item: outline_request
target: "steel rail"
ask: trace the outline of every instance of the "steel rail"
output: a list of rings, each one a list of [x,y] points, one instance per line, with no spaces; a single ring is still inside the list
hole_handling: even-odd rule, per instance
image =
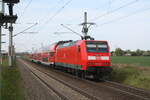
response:
[[[136,97],[137,97],[143,100],[150,100],[150,98],[142,96],[143,95],[138,95],[135,93],[134,93],[127,91],[123,90],[120,88],[116,88],[112,86],[108,85],[110,86],[103,84],[99,84],[96,82],[94,82],[90,80],[90,81],[86,79],[81,78],[71,75],[67,74],[63,72],[62,73],[72,78],[80,80],[88,83],[96,86],[99,87],[100,85],[104,85],[105,87],[110,88],[114,90],[119,91],[126,94]],[[145,93],[143,94],[150,94],[150,93],[147,92],[143,90],[137,89],[133,87],[132,88],[132,90],[139,92],[141,92],[141,91]],[[121,85],[123,86],[121,87],[128,88],[126,89],[130,88],[132,87]],[[111,83],[112,83],[112,82],[104,80],[105,83],[109,83],[107,82]],[[119,83],[117,84],[113,84],[117,86],[118,85],[119,85]],[[61,72],[59,71],[58,71],[56,72]],[[56,71],[56,70],[55,69],[55,71]]]
[[[70,84],[62,80],[57,78],[49,73],[42,71],[36,68],[35,69],[41,72],[42,73],[43,73],[53,79],[61,83],[75,91],[76,91],[82,95],[92,100],[103,100],[95,96],[93,96],[89,94],[85,91],[81,90],[81,89]],[[64,98],[64,96],[63,96],[56,90],[55,89],[53,90],[53,87],[50,86],[39,77],[37,76],[39,75],[37,75],[32,71],[31,71],[35,76],[39,78],[45,85],[46,83],[46,87],[47,86],[51,89],[55,92],[57,93],[57,91],[60,96],[61,97],[65,99],[62,100],[70,100],[66,97]],[[24,62],[24,64],[25,64],[25,63]],[[27,66],[27,65],[26,64],[26,66]]]
[[[47,88],[51,90],[55,93],[63,100],[70,100],[70,99],[66,97],[66,96],[62,94],[54,88],[47,83],[36,74],[29,68],[27,64],[22,61],[21,61],[29,70],[34,76],[35,77],[41,81],[43,85],[44,84],[46,87],[47,85]]]
[[[49,73],[42,71],[38,69],[37,70],[49,76],[59,82],[69,87],[74,90],[87,97],[92,100],[102,100],[97,98],[99,97],[89,95],[89,94],[77,87],[73,86],[70,84],[64,81],[59,79],[54,76],[49,74]]]
[[[104,81],[113,85],[116,85],[126,88],[124,87],[135,90],[139,92],[143,92],[149,94],[150,94],[150,91],[149,91],[142,89],[130,86],[118,83],[113,81],[106,80]]]

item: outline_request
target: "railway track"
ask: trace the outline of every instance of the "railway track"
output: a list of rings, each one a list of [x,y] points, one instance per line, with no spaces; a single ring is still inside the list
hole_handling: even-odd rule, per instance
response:
[[[18,60],[25,65],[36,78],[42,82],[42,84],[46,85],[49,89],[53,90],[62,100],[76,100],[78,98],[84,100],[103,100],[101,99],[96,97],[89,94],[85,91],[84,91],[77,87],[73,86],[67,82],[63,81],[64,80],[59,79],[56,77],[52,75],[51,75],[48,73],[35,68],[31,67],[32,66],[28,64],[22,60]],[[52,80],[50,79],[55,80],[55,83],[59,83],[58,85],[62,84],[63,86],[61,87],[65,87],[63,91],[63,94],[60,88],[58,89],[57,87],[57,90],[54,86],[50,85],[51,83],[51,82],[47,80]],[[69,92],[65,92],[66,90],[70,92],[70,93],[69,94],[65,94]],[[71,94],[70,94],[71,92],[73,93]],[[75,95],[77,96],[74,96]]]
[[[88,83],[97,87],[102,86],[102,85],[108,88],[119,91],[126,94],[139,98],[139,100],[150,100],[150,91],[137,88],[130,86],[124,85],[119,83],[106,80],[103,80],[103,82],[101,81],[102,82],[97,82],[89,80],[76,77],[73,76],[73,77],[73,78],[77,78],[77,79]],[[68,75],[66,76],[72,77],[72,76]]]
[[[66,73],[56,70],[51,69],[51,71],[55,72],[56,74],[56,72],[60,74],[60,76],[65,76],[71,79],[73,79],[77,82],[79,81],[83,83],[81,84],[87,84],[91,86],[95,86],[97,90],[98,88],[99,92],[104,88],[105,90],[115,92],[113,93],[117,92],[121,94],[121,96],[126,96],[128,98],[130,97],[130,99],[126,99],[127,98],[122,99],[118,99],[121,97],[113,97],[113,100],[117,100],[115,99],[120,100],[150,100],[150,92],[148,91],[147,91],[140,89],[124,85],[114,82],[109,81],[99,82],[95,82],[90,80],[90,81],[86,79],[82,79],[75,76],[71,75],[67,73]],[[47,67],[45,71],[48,71],[46,70],[50,68],[48,68]],[[46,67],[42,67],[43,69]],[[36,65],[39,66],[41,65]],[[82,91],[84,90],[83,88]]]
[[[84,81],[95,86],[100,87],[98,86],[104,85],[106,87],[119,91],[130,95],[133,96],[140,98],[142,100],[150,100],[150,91],[142,89],[137,88],[130,86],[124,85],[116,82],[105,80],[103,82],[99,82],[91,81],[90,79],[90,81],[86,79],[79,78],[68,74],[64,73],[65,74],[69,77]],[[103,84],[104,83],[106,84]]]
[[[100,82],[93,81],[89,80],[76,77],[73,77],[79,79],[80,80],[84,81],[88,83],[98,87],[103,85],[104,86],[108,88],[110,88],[114,90],[116,90],[129,95],[134,96],[140,99],[141,100],[150,100],[150,91],[142,89],[137,88],[130,86],[124,85],[116,82],[105,80],[104,80]],[[70,77],[71,77],[73,76],[67,75]]]
[[[145,100],[147,99],[148,100],[149,99],[150,100],[150,91],[138,88],[137,88],[130,86],[124,85],[116,82],[105,80],[105,83],[110,86],[115,88],[120,89],[123,91],[129,91],[129,92],[142,98],[145,98]]]
[[[103,86],[114,90],[119,91],[122,93],[132,96],[138,98],[138,100],[150,100],[150,92],[147,92],[143,90],[128,86],[125,86],[115,82],[107,81],[106,80],[102,83],[99,83],[95,82],[85,81],[87,82],[94,85],[98,87],[103,85]]]

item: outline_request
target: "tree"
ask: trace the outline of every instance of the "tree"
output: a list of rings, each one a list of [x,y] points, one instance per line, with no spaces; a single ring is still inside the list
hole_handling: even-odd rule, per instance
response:
[[[118,56],[123,56],[124,55],[124,51],[120,48],[116,48],[115,51],[115,55]]]
[[[144,51],[143,56],[150,56],[150,51],[148,50],[149,51]]]
[[[127,56],[131,56],[131,50],[126,50],[125,52],[124,50],[124,55]]]
[[[136,52],[134,51],[132,51],[131,54],[131,56],[137,56]]]
[[[138,49],[136,51],[136,55],[138,56],[142,56],[144,52],[142,50]]]

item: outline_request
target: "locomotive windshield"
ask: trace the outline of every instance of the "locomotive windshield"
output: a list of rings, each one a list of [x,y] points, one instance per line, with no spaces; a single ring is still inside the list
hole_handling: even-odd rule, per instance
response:
[[[108,53],[108,47],[107,42],[95,41],[88,41],[86,42],[87,52],[93,52],[104,53]]]

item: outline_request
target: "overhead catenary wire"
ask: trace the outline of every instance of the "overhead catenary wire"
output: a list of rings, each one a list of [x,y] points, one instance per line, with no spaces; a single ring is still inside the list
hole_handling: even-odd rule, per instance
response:
[[[113,0],[109,0],[108,3],[108,8],[107,10],[108,14],[111,8],[111,6],[114,1]]]
[[[57,12],[46,21],[45,20],[44,26],[54,19],[66,6],[70,4],[73,0],[70,0],[68,1],[61,7],[57,10]],[[42,30],[41,28],[39,31]]]
[[[101,8],[105,7],[106,7],[107,4],[109,6],[113,3],[117,1],[114,0],[109,0],[104,4],[102,4]],[[100,8],[99,6],[94,9],[96,10],[100,9]],[[99,1],[101,0],[96,0]],[[107,10],[108,10],[108,9],[107,8]]]
[[[110,21],[105,22],[99,25],[98,26],[98,27],[101,26],[115,22],[129,17],[139,13],[146,12],[144,11],[150,10],[150,6],[149,8],[142,9],[134,11],[134,12],[127,15],[116,18]]]
[[[83,37],[80,33],[76,32],[70,28],[66,26],[63,24],[60,25],[67,29],[79,36],[82,37]]]
[[[110,15],[110,14],[115,12],[121,9],[136,3],[140,0],[135,0],[133,1],[132,1],[121,6],[115,9],[111,10],[110,11],[103,14],[92,19],[90,20],[94,21],[106,16]]]
[[[67,19],[68,21],[66,22],[71,22],[76,19],[82,19],[82,16],[75,18]],[[108,4],[109,6],[116,0],[109,0]],[[110,11],[108,7],[107,12],[109,12]],[[97,10],[99,8],[94,9]],[[74,24],[70,24],[68,25],[72,25]],[[107,5],[102,5],[105,6]],[[77,23],[77,25],[78,25],[78,24]]]
[[[69,1],[65,3],[62,7],[57,10],[57,12],[46,21],[45,20],[45,25],[46,23],[49,24],[47,23],[55,18],[53,17],[56,17],[68,4],[71,3],[72,0],[69,0]]]
[[[34,0],[30,0],[29,3],[28,3],[23,11],[22,16],[21,14],[20,19],[25,13],[25,12],[32,2]],[[37,24],[37,25],[41,23],[45,18],[47,16],[43,16],[45,17],[41,18]],[[57,6],[56,4],[55,6],[50,9],[53,9],[57,7]],[[35,24],[31,22],[27,23],[25,24]],[[59,0],[58,3],[59,4],[62,0]],[[21,24],[23,23],[18,23]],[[19,33],[20,33],[20,32],[19,31]],[[23,33],[24,33],[24,32],[23,31]]]
[[[25,7],[21,15],[20,16],[20,20],[22,17],[25,13],[28,8],[31,4],[33,0],[30,0],[26,6]]]
[[[47,16],[51,16],[48,14],[45,15],[45,16],[40,19],[38,23],[40,24],[42,21],[43,23],[43,21]],[[62,0],[59,0],[56,5],[50,8],[51,9],[55,9],[59,3],[61,3]]]
[[[50,20],[54,20],[52,19],[57,16],[67,5],[71,3],[72,0],[70,0],[67,2],[59,9],[58,10],[54,15],[49,18],[47,22],[52,21]]]
[[[37,32],[22,32],[25,34],[35,34],[39,32]]]
[[[69,34],[74,32],[54,32],[54,34]]]
[[[32,28],[38,24],[39,23],[36,23],[31,26],[18,33],[17,33],[14,35],[12,36],[15,37],[20,34],[23,33],[28,30]]]

